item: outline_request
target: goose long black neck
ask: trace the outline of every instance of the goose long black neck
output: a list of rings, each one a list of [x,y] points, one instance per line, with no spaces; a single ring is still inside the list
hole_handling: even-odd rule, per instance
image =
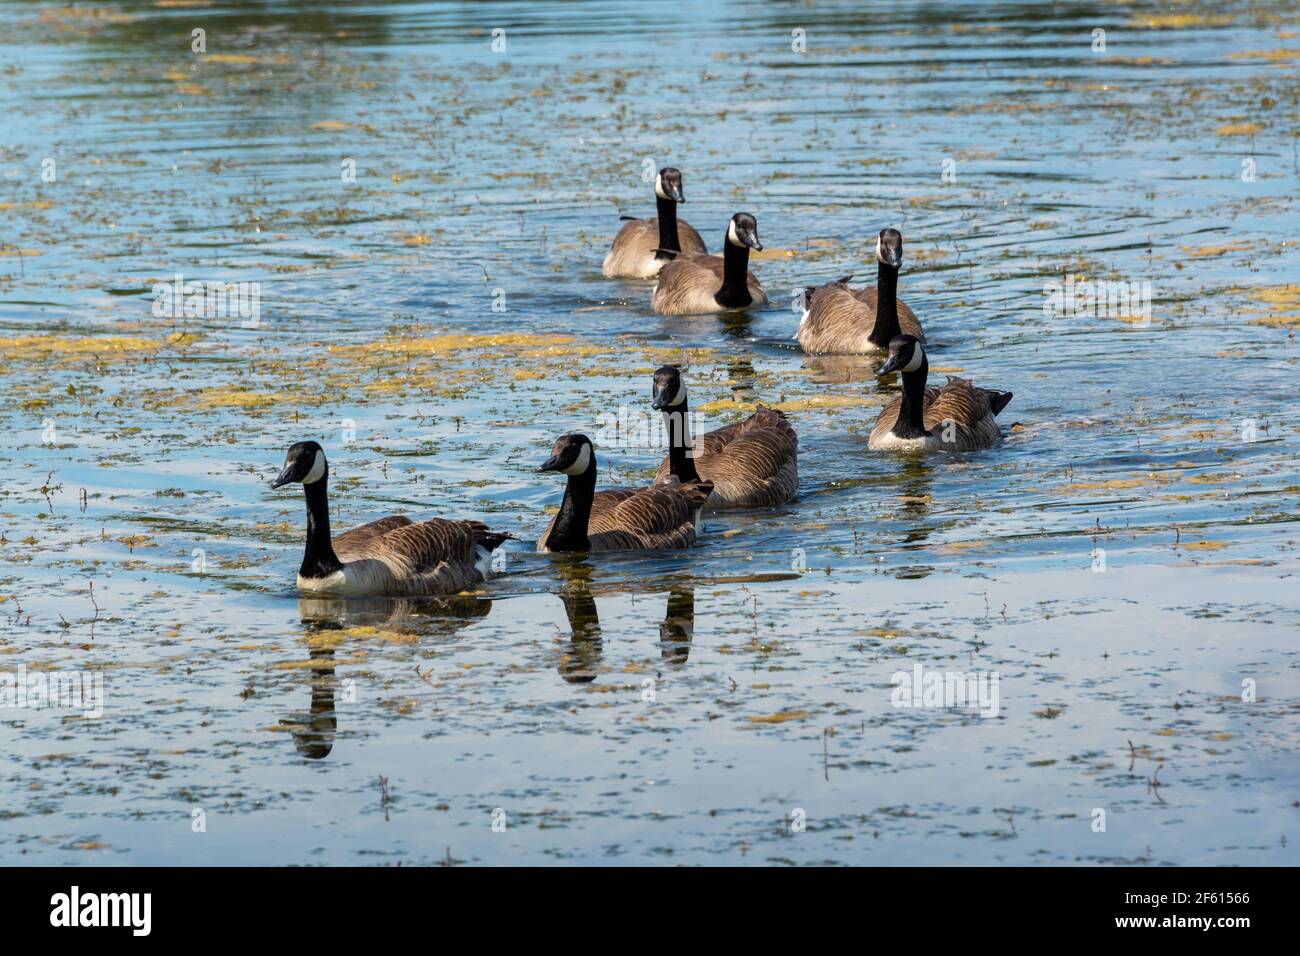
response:
[[[668,260],[673,260],[681,250],[678,227],[677,212],[677,201],[660,196],[656,196],[659,233],[659,248],[655,255],[655,259]]]
[[[753,303],[747,286],[749,247],[723,240],[724,278],[722,287],[715,296],[718,303],[725,307],[744,307]]]
[[[575,551],[589,551],[588,525],[594,499],[597,469],[594,460],[585,473],[568,476],[565,494],[546,543],[547,549],[554,552]]]
[[[923,357],[920,367],[913,372],[901,372],[902,398],[900,411],[892,433],[901,438],[916,438],[928,436],[928,432],[924,425],[924,400],[926,384],[928,379],[928,358]]]
[[[681,404],[664,408],[663,415],[669,443],[669,461],[671,474],[681,482],[696,481],[701,479],[696,469],[693,454],[693,440],[690,430],[688,401],[684,395]]]
[[[342,566],[332,547],[327,494],[327,476],[303,486],[307,509],[307,531],[305,552],[299,575],[308,578],[325,577],[340,570]]]
[[[900,333],[897,303],[898,270],[880,261],[878,265],[876,308],[876,319],[869,341],[882,348],[888,348],[890,341]]]

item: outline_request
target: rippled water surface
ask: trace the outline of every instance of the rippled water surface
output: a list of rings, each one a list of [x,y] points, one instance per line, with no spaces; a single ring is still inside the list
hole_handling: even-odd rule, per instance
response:
[[[0,1],[0,449],[0,665],[29,674],[87,669],[104,677],[104,716],[4,707],[0,859],[9,863],[1041,863],[1296,864],[1300,835],[1297,388],[1300,13],[1286,3],[540,3],[124,2],[75,7]],[[715,516],[701,548],[687,553],[562,559],[529,553],[562,485],[533,471],[563,430],[598,431],[601,413],[647,414],[652,369],[680,363],[709,428],[738,419],[760,402],[784,409],[800,432],[800,499],[781,509]],[[866,433],[898,383],[872,375],[876,360],[811,360],[793,346],[795,290],[852,272],[872,282],[875,235],[888,224],[907,237],[901,294],[927,324],[933,377],[954,372],[1014,393],[998,449],[918,461],[867,451]],[[520,537],[481,593],[440,602],[300,600],[292,587],[304,529],[301,494],[267,489],[289,443],[311,437],[327,447],[336,528],[392,513],[477,517]],[[682,168],[689,219],[715,248],[732,212],[754,212],[767,250],[752,262],[774,305],[729,319],[654,317],[649,283],[603,280],[599,264],[623,214],[650,214],[643,169]],[[924,670],[999,673],[999,712],[893,706],[891,677]],[[153,286],[184,278],[261,283],[260,320],[155,315]],[[1044,287],[1067,276],[1152,284],[1151,316],[1048,314]],[[598,449],[603,483],[647,482],[662,451],[607,442]]]

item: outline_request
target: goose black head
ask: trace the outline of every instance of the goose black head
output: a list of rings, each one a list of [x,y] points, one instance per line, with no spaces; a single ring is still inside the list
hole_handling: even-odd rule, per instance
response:
[[[751,214],[742,212],[733,216],[729,224],[726,237],[726,241],[732,245],[751,248],[757,251],[762,251],[763,247],[758,237],[758,229],[755,217]]]
[[[271,482],[270,487],[275,489],[289,483],[297,482],[306,485],[313,484],[326,478],[328,471],[326,458],[321,446],[315,440],[295,443],[287,450],[283,467],[278,476]]]
[[[880,367],[877,374],[882,375],[897,371],[905,373],[915,372],[920,369],[926,358],[922,345],[916,337],[905,334],[894,336],[890,343],[888,360]]]
[[[595,458],[591,442],[585,435],[574,433],[560,436],[554,444],[550,457],[538,468],[538,472],[551,472],[558,471],[570,476],[582,475],[595,468]]]
[[[653,381],[652,408],[656,410],[664,410],[673,406],[679,405],[686,399],[686,391],[678,368],[674,366],[663,366],[654,373]]]
[[[877,242],[876,255],[879,262],[895,270],[900,269],[903,258],[903,237],[897,229],[887,228],[880,231]]]
[[[658,172],[655,182],[655,193],[660,198],[674,201],[680,203],[685,202],[682,184],[682,176],[678,169],[671,167],[665,167]]]

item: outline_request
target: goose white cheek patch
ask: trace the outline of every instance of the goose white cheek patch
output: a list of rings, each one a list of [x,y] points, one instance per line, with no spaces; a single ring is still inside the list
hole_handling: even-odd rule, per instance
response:
[[[733,221],[728,225],[727,241],[734,245],[745,245],[739,238],[737,234],[735,221]]]
[[[901,371],[910,373],[918,370],[923,362],[925,356],[922,348],[918,345],[914,347],[912,359],[910,361]]]
[[[666,194],[663,187],[662,178],[661,174],[656,174],[655,183],[655,192],[658,197],[666,199],[669,198]]]
[[[566,475],[575,476],[585,473],[589,469],[591,458],[591,451],[589,445],[584,445],[577,459],[574,464],[562,470]]]
[[[323,476],[325,472],[325,460],[324,455],[318,453],[315,458],[312,468],[308,474],[303,479],[303,484],[311,484],[320,480]]]

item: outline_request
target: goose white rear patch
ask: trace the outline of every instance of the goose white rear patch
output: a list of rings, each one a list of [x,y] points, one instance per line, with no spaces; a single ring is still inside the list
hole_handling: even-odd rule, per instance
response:
[[[480,544],[476,544],[476,555],[475,566],[486,581],[488,578],[492,563],[492,552],[486,547]]]
[[[913,438],[902,438],[889,432],[870,443],[869,447],[878,450],[887,450],[909,452],[920,452],[943,449],[943,444],[935,437],[930,435]]]

